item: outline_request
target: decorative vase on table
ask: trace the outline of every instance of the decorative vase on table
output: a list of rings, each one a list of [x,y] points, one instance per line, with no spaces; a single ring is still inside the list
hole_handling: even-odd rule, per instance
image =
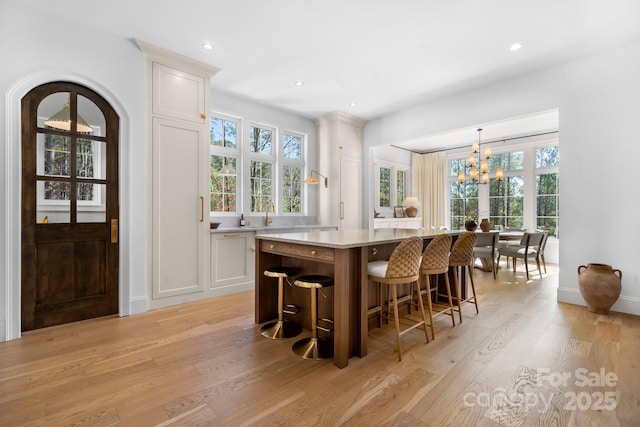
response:
[[[464,224],[466,230],[469,231],[474,231],[476,230],[478,225],[477,224],[475,220],[469,219],[470,220],[466,220]]]
[[[491,229],[491,225],[488,219],[487,218],[483,218],[480,223],[479,225],[482,231],[485,232],[489,232]]]
[[[582,265],[578,267],[578,273],[579,289],[588,307],[588,311],[598,314],[608,314],[610,309],[617,300],[621,292],[621,284],[622,272],[617,269],[613,269],[610,265],[594,263],[590,263],[586,266]]]

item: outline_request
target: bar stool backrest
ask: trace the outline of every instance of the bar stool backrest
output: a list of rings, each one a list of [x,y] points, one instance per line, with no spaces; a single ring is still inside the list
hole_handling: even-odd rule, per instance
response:
[[[473,250],[477,237],[475,232],[467,232],[460,235],[454,243],[451,252],[449,260],[450,264],[464,265],[473,263]]]
[[[386,278],[398,278],[414,276],[419,273],[420,263],[420,258],[423,243],[421,238],[415,236],[404,239],[394,250],[389,259],[386,272]]]
[[[447,269],[449,265],[449,255],[451,248],[451,244],[452,240],[451,235],[444,234],[442,235],[437,235],[425,248],[422,257],[421,270],[438,270]]]

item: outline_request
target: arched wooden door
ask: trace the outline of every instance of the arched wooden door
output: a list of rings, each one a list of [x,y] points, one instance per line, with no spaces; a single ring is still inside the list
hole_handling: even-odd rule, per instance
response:
[[[118,149],[119,117],[107,101],[89,88],[69,82],[54,82],[35,87],[22,100],[22,188],[21,311],[23,331],[118,313],[118,225],[119,215],[118,192]]]

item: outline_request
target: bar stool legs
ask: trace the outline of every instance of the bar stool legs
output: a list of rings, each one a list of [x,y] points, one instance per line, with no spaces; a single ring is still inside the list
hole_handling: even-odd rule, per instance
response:
[[[318,326],[318,318],[317,291],[322,288],[332,286],[333,282],[331,278],[326,276],[311,275],[309,276],[303,276],[299,278],[293,283],[297,286],[310,289],[311,297],[311,337],[300,340],[295,343],[292,348],[293,352],[305,359],[312,360],[318,360],[333,358],[333,342],[318,339],[318,329],[327,330]]]
[[[302,330],[300,325],[293,323],[284,321],[284,278],[299,274],[299,270],[291,267],[272,267],[264,272],[264,276],[278,278],[278,317],[276,321],[263,326],[261,329],[262,336],[271,339],[284,339],[294,337],[300,334]]]

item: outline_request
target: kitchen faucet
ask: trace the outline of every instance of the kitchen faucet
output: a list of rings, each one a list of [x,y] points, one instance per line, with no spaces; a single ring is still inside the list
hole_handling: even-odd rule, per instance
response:
[[[265,226],[269,226],[272,222],[272,220],[273,219],[269,218],[268,211],[269,213],[269,208],[267,208],[265,212],[265,217],[264,224]],[[274,213],[275,211],[275,207],[273,203],[271,203],[271,208]]]

